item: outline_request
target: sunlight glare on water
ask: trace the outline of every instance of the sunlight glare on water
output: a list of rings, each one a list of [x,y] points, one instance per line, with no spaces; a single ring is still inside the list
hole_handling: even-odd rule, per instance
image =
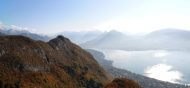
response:
[[[166,81],[174,83],[178,83],[178,81],[182,80],[183,75],[179,71],[173,70],[172,66],[171,66],[164,64],[158,64],[156,65],[155,65],[151,67],[147,67],[147,69],[145,69],[145,76],[146,76],[157,79],[164,81]]]

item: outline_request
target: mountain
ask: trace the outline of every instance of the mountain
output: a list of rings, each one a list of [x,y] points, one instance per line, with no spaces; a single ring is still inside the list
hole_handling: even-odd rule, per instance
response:
[[[165,29],[161,30],[155,31],[145,36],[143,41],[145,47],[148,49],[148,48],[153,49],[158,49],[173,50],[182,50],[189,51],[190,49],[189,45],[190,43],[190,31],[181,30],[177,29]]]
[[[99,64],[104,66],[105,65],[110,65],[111,66],[113,62],[114,61],[103,59],[106,58],[104,54],[102,52],[95,50],[91,49],[87,49],[85,50],[92,54],[95,59],[96,59]]]
[[[4,34],[0,32],[0,36],[4,36],[6,34]]]
[[[101,67],[99,65],[92,55],[73,43],[68,39],[62,36],[59,36],[53,39],[48,42],[39,41],[28,38],[23,36],[10,35],[8,36],[0,36],[0,88],[101,88],[112,80],[112,77]]]
[[[81,44],[82,47],[87,48],[93,48],[91,47],[96,48],[106,48],[113,49],[111,48],[115,49],[120,48],[120,47],[116,45],[123,45],[123,40],[124,42],[126,38],[127,39],[129,36],[126,35],[120,32],[113,30],[112,31],[106,32],[103,33],[96,38],[92,40],[88,41],[85,43]]]
[[[113,66],[111,61],[105,59],[105,57],[103,53],[99,51],[91,49],[85,49],[93,55],[95,59],[99,62],[101,66],[115,78],[126,78],[132,80],[134,80],[138,83],[144,88],[189,88],[189,87],[184,85],[176,84],[171,83],[157,80],[152,78],[147,77],[137,74],[131,72],[124,69],[117,68]],[[130,86],[129,88],[131,88]]]
[[[104,88],[142,88],[140,85],[135,82],[135,81],[123,78],[119,78],[115,79]]]
[[[133,51],[153,50],[176,50],[189,51],[190,49],[189,44],[190,46],[190,31],[186,31],[177,29],[165,29],[161,30],[155,31],[146,35],[138,36],[131,36],[127,35],[114,31],[109,32],[105,34],[103,34],[95,39],[82,44],[81,45],[82,47],[86,48],[90,48],[107,49],[128,50],[128,51],[132,50]]]
[[[166,37],[164,38],[168,37],[176,39],[190,39],[190,34],[189,36],[190,32],[190,31],[177,29],[163,29],[161,30],[155,31],[148,34],[147,36],[150,37]]]
[[[88,31],[74,32],[66,32],[68,31],[57,34],[59,35],[63,35],[68,38],[73,42],[79,44],[89,41],[94,39],[102,33],[103,32],[97,31]]]
[[[34,33],[28,32],[30,31],[22,30],[11,29],[3,28],[5,29],[0,29],[0,32],[7,35],[20,35],[32,38],[32,39],[37,40],[47,41],[50,40],[50,37],[44,35],[44,36]]]

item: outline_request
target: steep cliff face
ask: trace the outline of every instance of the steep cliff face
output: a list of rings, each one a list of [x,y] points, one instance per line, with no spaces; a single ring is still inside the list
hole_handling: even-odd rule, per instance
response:
[[[1,36],[0,39],[0,88],[101,88],[109,82],[111,81],[112,77],[103,70],[89,53],[82,49],[78,46],[74,44],[68,39],[62,36],[58,36],[58,37],[48,42],[36,41],[26,37],[20,36]]]

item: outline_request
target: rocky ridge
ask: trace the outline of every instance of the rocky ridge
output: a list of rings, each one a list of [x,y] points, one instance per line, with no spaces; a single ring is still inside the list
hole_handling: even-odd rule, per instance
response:
[[[91,54],[82,49],[78,46],[74,44],[68,39],[62,36],[58,36],[58,37],[48,42],[39,41],[35,40],[22,36],[1,36],[0,39],[0,88],[101,88],[112,80],[112,77],[102,68],[98,64]]]

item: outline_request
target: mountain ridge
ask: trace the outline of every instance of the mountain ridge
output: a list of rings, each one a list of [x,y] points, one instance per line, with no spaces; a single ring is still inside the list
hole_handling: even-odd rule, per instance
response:
[[[68,39],[62,36],[58,36],[58,37],[48,42],[39,41],[28,38],[23,36],[18,36],[13,35],[9,36],[1,36],[0,39],[0,87],[11,88],[28,88],[28,87],[32,88],[36,87],[37,88],[47,88],[45,87],[52,88],[84,88],[82,87],[89,88],[101,88],[112,80],[112,77],[102,68],[99,65],[93,57],[87,52],[78,46],[74,44]]]
[[[125,35],[124,33],[123,37],[118,37],[122,35],[117,35],[117,34],[110,37],[105,37],[107,38],[102,37],[101,36],[99,40],[95,39],[82,44],[80,45],[84,48],[88,48],[107,49],[121,50],[134,51],[151,50],[175,50],[186,51],[190,50],[189,46],[188,46],[190,43],[190,41],[188,41],[190,38],[190,31],[181,30],[173,29],[164,29],[166,30],[161,30],[155,31],[145,35],[137,36],[133,36]],[[171,41],[174,40],[176,41]],[[100,40],[102,41],[99,41]]]
[[[46,42],[50,40],[51,38],[49,36],[36,34],[37,33],[32,33],[26,30],[20,30],[8,28],[2,28],[1,30],[0,28],[0,32],[4,34],[5,35],[20,35],[32,38],[32,39],[37,40],[46,41]]]

